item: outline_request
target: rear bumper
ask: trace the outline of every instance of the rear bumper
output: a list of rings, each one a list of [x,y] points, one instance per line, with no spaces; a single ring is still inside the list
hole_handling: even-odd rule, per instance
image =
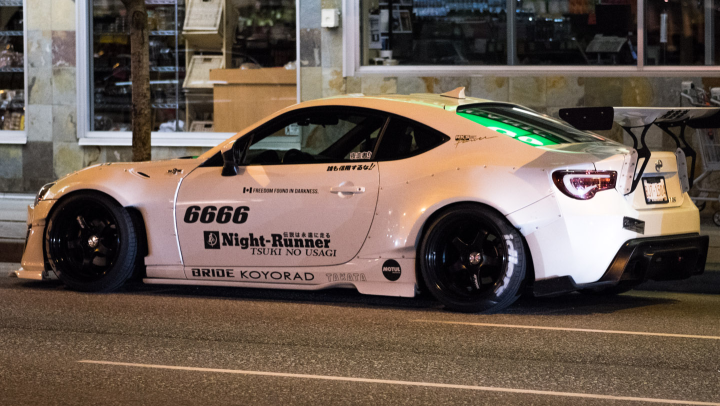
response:
[[[534,296],[547,296],[565,293],[581,289],[609,287],[617,285],[620,281],[641,282],[648,280],[677,280],[700,274],[704,271],[708,251],[709,237],[696,234],[677,235],[635,239],[629,240],[623,244],[603,276],[596,282],[584,284],[576,284],[572,276],[564,276],[536,281],[534,285]]]

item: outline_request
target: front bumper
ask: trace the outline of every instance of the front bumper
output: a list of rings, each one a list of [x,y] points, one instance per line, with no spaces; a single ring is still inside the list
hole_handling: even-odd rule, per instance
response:
[[[21,262],[21,268],[13,274],[19,278],[40,280],[49,278],[50,276],[46,269],[43,250],[43,243],[45,223],[46,218],[54,201],[42,201],[34,206],[28,206],[28,232],[24,251]]]
[[[582,289],[608,287],[617,285],[621,281],[628,281],[640,283],[647,280],[674,280],[685,279],[703,273],[708,253],[709,237],[696,234],[679,235],[642,238],[629,240],[623,244],[603,276],[596,282],[584,284],[576,284],[572,276],[565,276],[540,280],[536,281],[533,288],[535,296],[547,296],[560,294]]]

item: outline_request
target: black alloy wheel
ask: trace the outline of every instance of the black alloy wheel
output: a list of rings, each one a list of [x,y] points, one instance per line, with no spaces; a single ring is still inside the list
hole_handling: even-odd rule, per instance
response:
[[[452,208],[439,216],[429,227],[421,243],[420,256],[421,271],[426,284],[433,295],[450,309],[466,312],[497,311],[512,304],[519,296],[520,286],[525,276],[525,254],[521,236],[507,221],[504,217],[485,207],[463,204]]]
[[[100,194],[80,194],[71,196],[59,202],[47,224],[45,246],[48,259],[59,279],[72,289],[83,291],[107,292],[117,289],[133,274],[137,252],[137,240],[131,217],[125,209],[112,199]]]

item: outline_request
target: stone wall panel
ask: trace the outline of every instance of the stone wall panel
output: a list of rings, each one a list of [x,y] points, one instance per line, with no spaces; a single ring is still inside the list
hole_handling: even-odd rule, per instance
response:
[[[52,82],[53,104],[58,105],[75,105],[77,100],[76,93],[76,68],[72,67],[54,67],[52,70]]]
[[[53,137],[53,106],[51,105],[30,104],[25,108],[26,116],[25,123],[28,140],[29,142],[42,141],[52,141]]]
[[[510,77],[509,96],[509,101],[515,103],[531,108],[543,108],[547,106],[546,77]]]
[[[496,76],[480,76],[478,77],[472,77],[470,82],[469,93],[472,97],[482,98],[497,101],[509,101],[509,78]]]
[[[388,94],[393,94],[397,93],[397,78],[393,77],[367,76],[362,77],[362,93],[367,95]]]
[[[75,105],[54,105],[52,108],[52,138],[57,141],[64,142],[77,142],[77,124],[76,117],[77,109]]]
[[[17,145],[4,145],[0,144],[0,178],[22,178],[23,174],[23,163],[22,159],[23,151],[23,146]]]
[[[22,159],[23,169],[22,176],[24,180],[33,182],[34,187],[39,182],[40,186],[54,179],[53,166],[53,142],[28,142],[23,149]]]

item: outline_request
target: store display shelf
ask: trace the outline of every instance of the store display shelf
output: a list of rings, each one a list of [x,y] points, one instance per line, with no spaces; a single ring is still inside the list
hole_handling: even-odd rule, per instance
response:
[[[178,31],[174,30],[156,30],[148,32],[150,36],[173,36],[177,35]],[[109,32],[99,31],[95,31],[93,34],[96,36],[128,36],[130,32],[118,31]],[[8,31],[0,31],[0,36],[4,32],[10,32]],[[23,31],[16,31],[19,32],[21,36]]]
[[[152,72],[170,72],[170,73],[178,71],[182,72],[186,71],[184,67],[167,66],[155,66],[148,69]],[[95,66],[94,69],[95,72],[112,72],[116,69],[112,67],[101,67]],[[22,68],[11,68],[14,69],[20,69],[20,72],[22,72]],[[3,72],[2,68],[0,68],[0,72]]]
[[[176,103],[152,103],[151,106],[152,108],[161,109],[174,109],[182,106],[182,101],[180,104]]]
[[[178,71],[181,72],[186,71],[184,67],[166,66],[158,66],[154,67],[150,67],[150,71],[153,72],[174,72]]]
[[[95,110],[131,110],[131,104],[106,103],[94,103]],[[181,102],[179,105],[176,103],[152,103],[150,108],[157,109],[174,109],[180,107],[185,103]]]
[[[22,7],[23,3],[23,0],[0,0],[0,7]]]
[[[150,31],[150,35],[153,36],[173,36],[177,35],[178,31],[174,30],[159,30],[155,31]]]
[[[0,36],[23,36],[23,31],[16,31],[12,30],[14,31],[0,31]]]
[[[4,68],[0,68],[0,73],[20,73],[24,72],[24,68],[22,67],[2,67]]]

